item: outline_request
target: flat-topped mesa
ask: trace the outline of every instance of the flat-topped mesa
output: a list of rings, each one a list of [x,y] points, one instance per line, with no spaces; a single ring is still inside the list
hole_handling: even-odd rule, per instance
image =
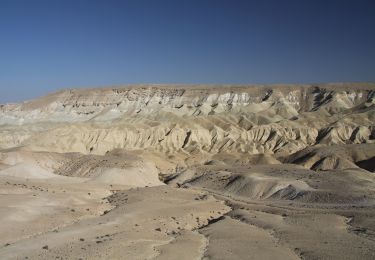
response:
[[[375,84],[357,84],[289,85],[256,86],[208,85],[143,85],[96,89],[77,89],[60,91],[35,100],[16,105],[3,105],[0,110],[0,149],[22,146],[29,149],[41,151],[72,152],[103,154],[117,148],[129,150],[145,149],[165,153],[172,153],[179,151],[185,153],[204,153],[237,152],[255,154],[276,153],[280,155],[287,155],[313,145],[373,143],[375,139]]]
[[[225,85],[140,85],[95,89],[73,89],[60,91],[37,99],[20,104],[4,105],[0,106],[0,124],[14,124],[31,123],[47,121],[53,122],[78,121],[85,121],[89,120],[104,121],[118,119],[125,115],[128,116],[140,114],[145,116],[158,112],[166,112],[181,116],[187,116],[212,115],[225,112],[233,112],[256,113],[269,109],[274,109],[276,114],[284,118],[292,118],[301,112],[314,111],[324,106],[328,108],[328,112],[335,112],[352,108],[371,99],[375,92],[375,84],[365,83],[352,84],[299,85],[251,85],[247,86]]]

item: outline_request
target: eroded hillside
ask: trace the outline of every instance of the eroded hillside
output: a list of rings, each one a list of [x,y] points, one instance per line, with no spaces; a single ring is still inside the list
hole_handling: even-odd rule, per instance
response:
[[[19,146],[28,147],[32,150],[62,152],[78,152],[86,154],[103,154],[116,148],[121,148],[129,150],[142,149],[172,153],[180,151],[188,153],[206,153],[213,154],[226,151],[254,154],[272,153],[278,156],[285,156],[313,145],[351,144],[372,143],[375,137],[375,98],[375,86],[371,84],[331,84],[314,86],[183,86],[131,86],[120,88],[64,90],[23,104],[3,105],[0,112],[1,134],[0,147],[4,149]]]

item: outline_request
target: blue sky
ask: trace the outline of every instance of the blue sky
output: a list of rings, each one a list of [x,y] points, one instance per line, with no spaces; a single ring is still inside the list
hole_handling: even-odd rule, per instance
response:
[[[19,101],[36,97],[61,88],[99,86],[134,83],[302,83],[360,81],[375,81],[375,1],[355,0],[325,0],[285,0],[233,1],[207,0],[136,0],[132,1],[104,0],[99,1],[91,0],[0,0],[0,103]]]

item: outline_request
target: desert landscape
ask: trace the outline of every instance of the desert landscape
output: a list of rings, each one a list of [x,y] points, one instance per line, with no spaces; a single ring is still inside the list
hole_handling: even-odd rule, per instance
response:
[[[334,83],[330,84],[228,85],[168,85],[154,84],[115,86],[103,88],[61,90],[36,99],[15,104],[0,104],[0,259],[359,259],[375,259],[375,83]]]

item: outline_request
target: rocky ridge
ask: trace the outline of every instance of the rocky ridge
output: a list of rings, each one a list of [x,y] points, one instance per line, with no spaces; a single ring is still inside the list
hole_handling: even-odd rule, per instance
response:
[[[18,104],[9,104],[0,106],[0,148],[4,149],[21,146],[37,151],[76,152],[101,155],[117,148],[129,150],[150,150],[167,154],[177,152],[192,154],[197,153],[215,154],[224,151],[254,154],[274,154],[278,157],[284,157],[299,151],[309,146],[320,144],[324,145],[373,143],[375,138],[375,84],[368,83],[348,84],[349,84],[242,86],[221,85],[142,85],[96,89],[75,89],[59,91],[38,99]]]

